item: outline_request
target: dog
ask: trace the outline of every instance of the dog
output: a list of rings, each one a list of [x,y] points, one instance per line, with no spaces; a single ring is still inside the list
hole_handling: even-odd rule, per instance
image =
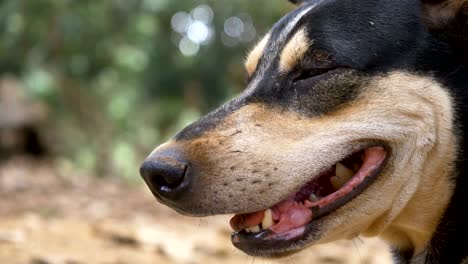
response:
[[[141,165],[140,174],[158,201],[185,215],[200,217],[219,214],[236,214],[229,222],[234,231],[231,238],[233,245],[251,256],[281,257],[314,245],[359,236],[378,236],[391,245],[396,263],[461,263],[468,260],[468,217],[465,210],[468,201],[467,134],[468,71],[466,65],[467,0],[434,1],[346,0],[293,1],[298,7],[278,21],[248,55],[245,64],[248,77],[246,88],[240,95],[182,130],[168,142],[156,148]]]

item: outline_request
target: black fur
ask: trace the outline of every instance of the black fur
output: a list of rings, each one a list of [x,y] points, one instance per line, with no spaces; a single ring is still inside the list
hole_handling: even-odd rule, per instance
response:
[[[266,62],[264,55],[260,60],[259,65],[269,64],[266,70],[260,77],[257,71],[250,79],[261,78],[255,89],[226,104],[202,119],[183,130],[174,138],[178,140],[186,140],[201,136],[207,131],[213,128],[232,112],[247,104],[261,102],[273,108],[298,112],[309,117],[326,114],[337,109],[357,96],[363,89],[366,77],[397,70],[428,73],[443,76],[456,68],[457,64],[452,62],[449,49],[431,36],[423,24],[420,13],[421,7],[417,0],[405,1],[330,0],[320,2],[318,6],[301,19],[285,39],[280,37],[287,24],[303,10],[308,7],[309,3],[285,16],[272,28],[270,40],[263,54],[278,54],[270,61]],[[314,42],[311,50],[293,71],[286,75],[279,73],[279,54],[281,50],[293,34],[302,27],[306,27],[309,38]],[[323,76],[315,77],[313,70],[341,69],[348,70],[346,76],[337,75],[333,82],[333,87],[322,81]],[[318,1],[310,1],[311,5]]]

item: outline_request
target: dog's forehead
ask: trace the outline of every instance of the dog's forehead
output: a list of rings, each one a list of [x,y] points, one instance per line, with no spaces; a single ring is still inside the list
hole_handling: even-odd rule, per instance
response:
[[[281,52],[284,48],[291,40],[292,35],[301,27],[301,19],[313,10],[317,8],[320,3],[325,2],[322,0],[318,1],[313,1],[292,11],[278,21],[272,28],[268,34],[255,46],[247,57],[246,62],[246,67],[248,75],[252,76],[255,71],[257,77],[252,79],[246,90],[250,90],[255,88],[262,77],[278,56],[280,56]]]
[[[278,21],[272,28],[266,36],[257,46],[261,46],[261,52],[255,56],[262,56],[262,65],[266,65],[270,64],[273,60],[275,56],[283,47],[289,39],[291,34],[296,30],[302,18],[312,10],[316,8],[321,1],[318,1],[299,8],[291,12]]]
[[[320,10],[320,6],[327,3],[333,2],[333,0],[316,0],[312,1],[309,1],[305,4],[282,17],[278,22],[274,24],[270,32],[270,34],[272,37],[268,46],[274,48],[278,48],[287,41],[290,34],[296,30],[300,25],[301,20],[310,13],[315,11]]]
[[[300,27],[300,23],[301,19],[314,9],[315,9],[320,2],[319,2],[304,6],[293,11],[285,16],[279,21],[274,25],[269,34],[269,38],[264,51],[264,54],[274,55],[279,53],[279,52],[288,41],[293,33]],[[269,64],[273,58],[266,56],[263,60],[265,64]]]
[[[257,88],[265,76],[270,80],[272,75],[280,78],[300,62],[305,62],[309,59],[317,59],[308,55],[333,58],[333,61],[345,67],[366,71],[377,65],[386,68],[392,67],[394,62],[399,58],[401,66],[406,62],[404,58],[400,58],[401,51],[417,42],[423,41],[425,32],[420,20],[420,6],[411,1],[403,1],[396,3],[384,0],[369,1],[365,0],[323,0],[319,1],[310,1],[288,14],[278,21],[247,57],[246,67],[250,82],[247,86],[247,91]]]

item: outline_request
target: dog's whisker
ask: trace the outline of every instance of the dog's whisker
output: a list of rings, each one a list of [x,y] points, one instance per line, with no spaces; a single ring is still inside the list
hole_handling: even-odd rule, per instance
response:
[[[362,243],[360,244],[365,245],[365,241],[359,236],[356,236],[356,240],[357,239]]]
[[[358,247],[355,241],[355,239],[352,239],[352,241],[357,252],[359,256],[360,261],[362,262],[363,260]]]

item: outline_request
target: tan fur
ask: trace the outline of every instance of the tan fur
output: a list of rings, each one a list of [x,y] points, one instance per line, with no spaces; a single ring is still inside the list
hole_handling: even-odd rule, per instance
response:
[[[441,28],[445,26],[450,23],[453,18],[460,12],[464,12],[468,14],[468,0],[447,0],[437,4],[424,4],[423,8],[425,19],[428,24],[431,28]]]
[[[291,39],[285,46],[281,53],[280,60],[280,72],[287,72],[291,70],[298,62],[308,50],[312,42],[307,36],[304,27],[295,33],[295,35]]]
[[[252,50],[247,57],[245,62],[245,66],[248,74],[250,76],[254,73],[261,57],[270,37],[270,34],[267,34]]]
[[[338,218],[331,216],[330,221],[336,222],[336,227],[329,229],[335,231],[335,235],[329,233],[330,241],[343,237],[343,233],[348,233],[350,238],[357,233],[370,236],[380,235],[393,243],[402,247],[414,247],[416,253],[422,251],[432,235],[441,216],[449,201],[453,188],[452,184],[449,179],[455,157],[455,139],[452,129],[453,116],[450,98],[440,85],[429,79],[406,74],[399,73],[381,79],[370,85],[377,89],[371,89],[378,94],[369,94],[368,98],[359,104],[378,107],[388,114],[382,115],[380,123],[382,133],[379,137],[386,137],[392,143],[392,147],[395,152],[389,168],[365,193],[338,211],[343,212],[342,219],[356,219],[359,224],[358,228],[354,229],[342,230],[339,226],[343,222]],[[359,213],[363,209],[373,217],[357,220]],[[367,119],[371,117],[363,112]]]
[[[417,253],[421,251],[430,239],[443,212],[449,201],[453,188],[449,179],[456,153],[451,99],[442,86],[431,78],[395,71],[387,76],[376,77],[368,81],[364,92],[350,104],[330,114],[314,118],[308,118],[278,110],[259,104],[248,105],[232,113],[223,123],[200,138],[189,141],[172,142],[170,146],[183,149],[187,158],[202,170],[193,189],[193,209],[204,210],[205,214],[240,213],[256,211],[272,206],[296,191],[316,175],[347,156],[365,143],[376,140],[386,142],[392,150],[388,165],[372,185],[360,195],[334,212],[315,221],[319,228],[320,240],[309,243],[323,243],[345,238],[352,238],[359,234],[370,236],[380,236],[402,247],[414,247]]]

